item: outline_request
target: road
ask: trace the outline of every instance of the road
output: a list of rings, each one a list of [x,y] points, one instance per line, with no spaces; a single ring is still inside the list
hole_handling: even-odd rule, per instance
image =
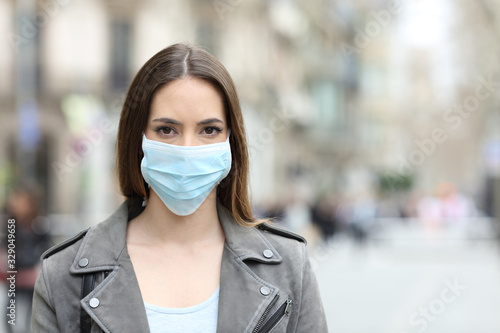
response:
[[[485,222],[459,229],[426,229],[417,223],[406,225],[395,221],[386,224],[382,231],[362,249],[345,237],[340,237],[327,245],[310,246],[309,252],[322,294],[330,332],[353,333],[496,333],[500,332],[500,250]]]

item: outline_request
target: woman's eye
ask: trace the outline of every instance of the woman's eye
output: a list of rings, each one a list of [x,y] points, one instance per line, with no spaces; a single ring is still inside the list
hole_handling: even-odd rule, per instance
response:
[[[161,135],[170,135],[174,134],[174,130],[170,127],[160,127],[155,130],[155,132],[159,133]]]
[[[209,135],[215,135],[221,132],[222,130],[222,129],[215,127],[208,127],[203,130],[204,134]]]

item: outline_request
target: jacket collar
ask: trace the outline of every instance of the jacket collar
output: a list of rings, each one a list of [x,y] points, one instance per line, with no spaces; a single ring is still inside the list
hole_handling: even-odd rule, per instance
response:
[[[127,252],[126,247],[126,236],[128,213],[128,202],[124,202],[110,218],[90,229],[84,239],[70,269],[70,273],[84,273],[107,270],[111,270],[118,265],[118,261],[123,254]],[[250,228],[244,227],[236,223],[230,212],[226,208],[219,204],[217,204],[218,215],[225,234],[226,244],[241,261],[252,260],[263,263],[276,264],[282,262],[282,257],[273,245],[263,237],[262,233],[254,228]],[[269,250],[273,253],[271,257],[267,257],[263,254],[265,250]]]
[[[108,219],[94,227],[90,228],[82,243],[70,269],[70,273],[84,273],[109,270],[113,270],[116,267],[121,256],[126,250],[126,236],[128,213],[128,203],[124,202],[120,206]]]
[[[142,331],[148,326],[143,301],[126,245],[126,234],[128,215],[128,203],[124,202],[110,218],[90,229],[84,238],[70,269],[70,273],[77,274],[102,271],[110,271],[106,279],[81,301],[82,306],[105,332],[126,331]],[[226,240],[222,259],[219,304],[219,309],[232,309],[236,311],[219,311],[218,320],[218,332],[234,331],[236,326],[245,331],[254,326],[267,308],[279,294],[279,289],[255,275],[244,262],[249,260],[266,264],[277,264],[282,261],[282,257],[273,245],[255,228],[247,228],[237,224],[229,211],[218,203],[217,209],[220,221],[224,231]],[[100,305],[94,308],[89,306],[91,298],[97,298]],[[134,322],[115,320],[124,316],[133,316]],[[269,294],[263,295],[261,291],[262,287],[269,287]]]
[[[263,263],[276,264],[282,262],[282,257],[271,243],[255,228],[243,227],[236,222],[230,212],[226,208],[219,204],[217,207],[219,219],[225,234],[226,244],[235,254],[241,261],[250,260],[254,260]],[[263,252],[270,249],[269,255],[272,251],[272,256],[265,256]]]

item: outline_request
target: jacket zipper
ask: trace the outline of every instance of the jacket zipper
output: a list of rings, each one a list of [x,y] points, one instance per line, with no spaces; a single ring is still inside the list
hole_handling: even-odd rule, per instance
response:
[[[280,319],[289,314],[292,303],[292,299],[287,299],[270,318],[267,322],[263,323],[269,313],[271,307],[275,304],[277,299],[275,299],[266,310],[261,318],[258,323],[253,332],[256,333],[266,333],[270,331],[277,323]]]

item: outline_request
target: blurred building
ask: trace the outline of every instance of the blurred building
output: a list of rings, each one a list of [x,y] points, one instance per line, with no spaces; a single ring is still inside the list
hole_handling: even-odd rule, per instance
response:
[[[452,181],[463,191],[479,200],[483,199],[487,185],[493,178],[498,179],[498,150],[499,102],[498,87],[499,75],[498,13],[498,4],[492,1],[423,1],[400,4],[399,8],[391,8],[388,2],[378,2],[366,11],[365,21],[358,26],[368,42],[362,46],[360,71],[359,114],[360,143],[366,164],[377,170],[381,179],[396,185],[396,178],[402,176],[409,177],[415,188],[422,193],[434,194],[438,184],[444,181]]]
[[[305,201],[330,192],[377,192],[377,182],[386,176],[391,184],[394,175],[412,178],[414,186],[430,192],[443,180],[451,181],[463,190],[475,195],[482,193],[486,179],[499,179],[498,94],[493,93],[480,102],[469,118],[446,112],[457,103],[467,103],[480,83],[498,70],[499,8],[495,1],[423,1],[411,5],[390,1],[235,1],[213,0],[168,1],[68,0],[21,1],[5,0],[0,3],[0,34],[10,36],[0,40],[0,69],[5,79],[0,81],[0,188],[5,189],[18,177],[31,177],[45,186],[47,211],[64,214],[77,212],[93,223],[110,212],[120,200],[114,174],[114,139],[121,106],[129,83],[140,66],[156,52],[177,41],[199,44],[220,59],[232,75],[240,94],[246,119],[253,166],[252,179],[253,198],[256,205],[299,192]],[[429,24],[413,15],[417,10],[433,13]],[[462,117],[449,121],[444,119],[445,115]]]

